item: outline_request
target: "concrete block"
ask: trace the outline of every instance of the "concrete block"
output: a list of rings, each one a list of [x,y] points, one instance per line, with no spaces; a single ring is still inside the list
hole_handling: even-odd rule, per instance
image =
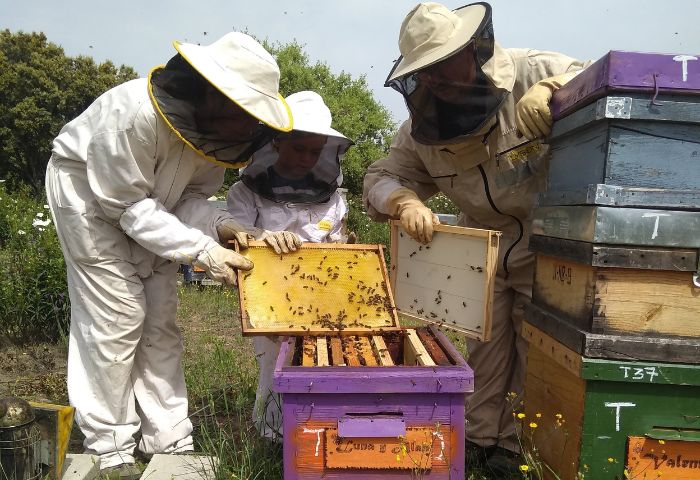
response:
[[[151,480],[171,480],[176,478],[178,480],[211,480],[215,478],[214,471],[218,464],[218,458],[204,455],[188,454],[155,454],[150,461],[146,469],[143,473],[141,478]]]
[[[63,476],[61,480],[93,480],[99,475],[100,467],[100,460],[98,456],[86,454],[74,454],[68,453],[64,462]]]

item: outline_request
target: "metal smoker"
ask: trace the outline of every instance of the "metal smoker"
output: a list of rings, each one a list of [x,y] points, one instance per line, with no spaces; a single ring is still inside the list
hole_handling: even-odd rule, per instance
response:
[[[0,398],[0,480],[30,480],[42,478],[42,471],[39,456],[39,449],[41,437],[40,430],[35,421],[35,415],[33,409],[27,401],[14,397]]]

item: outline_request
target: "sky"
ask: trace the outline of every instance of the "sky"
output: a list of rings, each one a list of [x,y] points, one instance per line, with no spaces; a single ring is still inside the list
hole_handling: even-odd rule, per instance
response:
[[[163,64],[175,53],[172,40],[208,45],[229,31],[247,31],[258,38],[283,43],[295,40],[301,44],[312,62],[321,61],[328,64],[334,73],[346,72],[357,78],[363,74],[375,98],[387,108],[395,121],[400,122],[408,117],[401,95],[383,85],[394,60],[398,57],[398,34],[403,17],[419,2],[415,0],[254,0],[250,1],[230,0],[139,0],[106,1],[100,0],[0,0],[0,28],[12,31],[40,31],[45,33],[49,41],[61,45],[69,56],[88,55],[100,62],[107,60],[133,67],[144,77],[153,66]],[[505,47],[531,48],[561,52],[580,59],[597,60],[610,50],[619,50],[700,55],[700,2],[696,0],[578,0],[491,0],[496,41]],[[465,4],[449,0],[443,4],[453,9]]]

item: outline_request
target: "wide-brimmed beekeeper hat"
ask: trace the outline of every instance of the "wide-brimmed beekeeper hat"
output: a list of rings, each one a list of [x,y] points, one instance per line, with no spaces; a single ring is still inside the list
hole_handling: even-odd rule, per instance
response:
[[[181,55],[198,73],[223,94],[264,124],[276,130],[285,132],[293,129],[292,115],[286,102],[279,92],[280,71],[273,57],[253,38],[241,32],[231,32],[209,45],[203,46],[175,41],[174,46]]]
[[[399,48],[401,55],[387,79],[387,83],[397,78],[405,76],[445,59],[463,48],[482,31],[491,20],[491,10],[489,5],[483,2],[471,4],[452,11],[441,4],[432,2],[419,3],[405,18],[401,26],[399,37]]]
[[[326,136],[337,137],[344,139],[351,143],[346,136],[331,127],[332,121],[332,117],[331,112],[319,94],[312,91],[301,91],[288,96],[286,100],[294,116],[294,131],[313,133]]]

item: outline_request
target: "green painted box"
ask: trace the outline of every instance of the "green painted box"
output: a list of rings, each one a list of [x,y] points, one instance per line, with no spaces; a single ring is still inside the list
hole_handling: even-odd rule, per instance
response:
[[[528,323],[524,323],[522,333],[529,345],[524,402],[523,437],[537,447],[541,458],[562,479],[576,479],[579,472],[588,480],[625,479],[629,437],[645,437],[664,441],[679,440],[688,446],[688,466],[693,465],[692,461],[700,458],[700,366],[646,362],[632,362],[586,358],[571,350]],[[672,459],[679,464],[675,478],[700,478],[681,476],[681,473],[700,474],[700,467],[691,472],[684,472],[684,458]],[[555,478],[545,466],[545,478]],[[651,470],[645,478],[657,478]],[[632,468],[634,459],[630,458]]]

